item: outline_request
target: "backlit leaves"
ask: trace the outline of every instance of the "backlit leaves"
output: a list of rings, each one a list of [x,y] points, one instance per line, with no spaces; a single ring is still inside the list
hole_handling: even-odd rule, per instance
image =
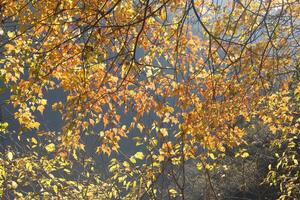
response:
[[[80,162],[80,153],[91,146],[84,140],[91,135],[96,146],[91,148],[100,156],[107,156],[111,159],[110,172],[115,174],[107,184],[101,188],[106,194],[100,198],[111,199],[120,195],[121,189],[112,187],[113,183],[122,185],[128,193],[125,198],[130,199],[141,198],[144,194],[154,198],[159,192],[176,198],[183,189],[170,187],[162,191],[152,187],[165,168],[179,167],[191,160],[203,160],[202,169],[213,170],[220,155],[228,150],[245,143],[244,138],[248,133],[244,125],[258,119],[275,135],[282,134],[284,140],[298,134],[298,120],[294,113],[298,113],[299,84],[290,93],[289,82],[299,75],[299,32],[298,2],[274,1],[230,1],[222,3],[196,0],[189,1],[179,0],[145,1],[119,0],[106,1],[84,0],[72,1],[68,0],[22,1],[5,0],[0,6],[1,36],[0,77],[9,94],[9,104],[14,107],[13,115],[22,129],[17,137],[22,138],[23,131],[33,131],[34,137],[29,137],[31,148],[42,148],[55,159],[33,157],[25,170],[33,174],[35,169],[43,169],[40,165],[33,165],[34,160],[47,170],[47,176],[40,180],[45,187],[43,194],[45,198],[54,194],[59,196],[61,191],[70,191],[57,181],[51,169],[71,158],[76,162]],[[41,134],[49,131],[44,118],[48,110],[58,112],[62,126],[53,134]],[[83,200],[96,194],[99,183],[92,182],[90,190],[80,183],[75,191],[85,193]],[[132,142],[140,149],[129,155],[121,146],[126,142]],[[10,151],[2,157],[14,162],[17,153]],[[237,153],[236,157],[247,159],[250,155],[246,150]],[[123,155],[125,160],[112,160],[115,155]],[[297,160],[292,153],[290,158],[296,166]],[[57,90],[62,93],[61,97],[55,99]],[[6,125],[1,123],[0,131],[7,129]],[[294,149],[292,140],[287,143]],[[16,189],[21,185],[10,184]],[[83,176],[91,177],[90,171]]]

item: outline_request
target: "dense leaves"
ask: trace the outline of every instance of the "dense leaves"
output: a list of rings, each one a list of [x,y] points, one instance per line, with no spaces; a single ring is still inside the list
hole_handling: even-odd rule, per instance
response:
[[[173,0],[69,0],[21,1],[5,0],[0,2],[0,49],[0,74],[8,104],[14,107],[11,112],[18,124],[14,126],[2,123],[0,129],[4,139],[19,145],[3,145],[1,152],[1,193],[3,197],[14,198],[23,196],[29,199],[47,195],[62,198],[119,199],[157,199],[188,198],[187,166],[192,165],[205,174],[205,178],[210,192],[205,198],[223,198],[214,188],[211,173],[225,164],[221,162],[228,152],[235,151],[234,159],[248,159],[251,155],[246,138],[249,134],[250,127],[263,126],[266,134],[275,134],[269,147],[277,153],[270,166],[265,182],[280,186],[280,198],[299,198],[299,180],[298,113],[300,89],[298,82],[299,70],[299,16],[300,5],[298,1],[257,0],[229,1]],[[46,113],[58,113],[62,125],[55,130],[45,124]],[[109,162],[107,169],[99,170],[99,156],[102,162]],[[30,184],[32,188],[22,188]]]

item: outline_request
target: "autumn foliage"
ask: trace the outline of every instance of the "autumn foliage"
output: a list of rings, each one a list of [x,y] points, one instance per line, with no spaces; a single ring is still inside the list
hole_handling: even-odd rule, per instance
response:
[[[297,0],[253,0],[231,1],[173,0],[41,0],[1,0],[0,5],[0,72],[3,94],[6,94],[5,105],[11,106],[10,113],[18,124],[13,126],[4,118],[1,124],[1,138],[19,145],[1,144],[0,164],[0,194],[3,199],[169,199],[190,199],[190,183],[186,176],[189,166],[194,166],[199,172],[204,172],[207,185],[205,199],[225,199],[216,190],[209,174],[225,166],[221,163],[230,152],[235,151],[235,159],[247,160],[251,158],[247,140],[250,131],[261,125],[271,138],[268,145],[274,158],[269,164],[268,173],[261,179],[265,184],[280,188],[275,197],[283,199],[300,199],[299,160],[299,110],[300,88],[299,80],[300,4]],[[46,113],[56,113],[62,125],[55,130],[45,124]]]

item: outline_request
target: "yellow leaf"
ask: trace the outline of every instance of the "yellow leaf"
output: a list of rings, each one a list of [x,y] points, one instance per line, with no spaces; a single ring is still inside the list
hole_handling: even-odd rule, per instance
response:
[[[133,183],[133,188],[135,188],[137,184],[137,182],[135,180]]]
[[[139,123],[138,122],[137,127],[142,134],[143,128],[143,126]]]
[[[144,154],[142,152],[138,152],[133,156],[136,158],[142,160],[144,158]]]
[[[168,132],[166,128],[161,128],[160,131],[163,137],[164,135],[164,137],[168,136]]]
[[[12,189],[16,189],[18,186],[18,184],[14,181],[12,181],[11,185]]]
[[[7,157],[11,162],[13,158],[13,153],[12,152],[8,152],[7,155]]]
[[[243,152],[241,155],[242,158],[245,158],[249,157],[249,153],[247,152]]]
[[[39,142],[33,137],[32,136],[31,141],[33,144],[37,144]]]
[[[15,37],[15,36],[14,32],[8,31],[7,34],[9,38],[11,38]]]
[[[27,170],[31,172],[33,167],[32,166],[31,164],[27,162],[25,166]]]
[[[209,157],[214,160],[215,160],[215,157],[213,153],[209,153]]]
[[[177,191],[174,189],[169,189],[169,192],[173,197],[177,195]]]
[[[6,44],[5,47],[7,49],[8,53],[9,53],[15,49],[15,47],[14,46],[10,44]]]
[[[38,129],[40,125],[40,123],[38,122],[31,122],[29,123],[28,123],[27,127],[29,128],[33,128]]]
[[[37,108],[37,109],[40,113],[44,113],[43,112],[45,108],[43,105],[39,105]]]
[[[47,145],[46,144],[45,148],[48,152],[52,152],[55,151],[55,145],[52,143],[51,143]]]
[[[130,166],[128,162],[126,160],[125,162],[124,160],[123,165],[125,168],[129,168]]]
[[[159,155],[158,158],[159,163],[160,162],[164,161],[164,156],[163,155]]]
[[[222,152],[225,152],[225,147],[222,145],[218,145],[218,150]]]
[[[53,187],[54,192],[57,194],[58,192],[58,187],[59,186],[55,185]]]
[[[78,160],[78,158],[75,150],[73,150],[73,156],[75,160]]]
[[[136,159],[134,157],[130,157],[130,161],[134,164],[136,163]]]
[[[200,163],[197,163],[196,166],[199,171],[201,171],[203,167],[204,166]]]
[[[41,102],[42,105],[46,105],[47,104],[47,100],[46,99],[42,99]]]
[[[270,128],[269,128],[272,133],[275,134],[277,132],[277,128],[274,126],[270,126]]]

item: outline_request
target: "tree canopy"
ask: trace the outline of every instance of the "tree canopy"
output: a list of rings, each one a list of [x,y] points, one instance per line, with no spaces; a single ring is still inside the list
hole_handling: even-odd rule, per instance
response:
[[[206,199],[225,199],[216,192],[211,175],[212,171],[224,168],[224,159],[234,150],[236,159],[246,160],[252,158],[247,137],[258,127],[263,127],[264,133],[270,135],[269,147],[274,157],[271,161],[264,182],[280,187],[277,197],[283,199],[300,198],[299,162],[299,109],[300,87],[299,81],[300,3],[296,0],[239,0],[217,1],[191,0],[40,0],[2,0],[0,6],[0,73],[5,103],[13,107],[9,110],[18,124],[12,127],[4,117],[1,124],[1,137],[18,145],[1,144],[0,193],[3,199],[9,198],[32,199],[36,198],[121,199],[189,199],[190,184],[187,175],[188,166],[193,166],[205,174],[204,178],[208,184]],[[61,126],[57,131],[45,124],[45,112],[55,112],[61,121]],[[99,157],[104,157],[109,163],[107,169],[99,169]]]

